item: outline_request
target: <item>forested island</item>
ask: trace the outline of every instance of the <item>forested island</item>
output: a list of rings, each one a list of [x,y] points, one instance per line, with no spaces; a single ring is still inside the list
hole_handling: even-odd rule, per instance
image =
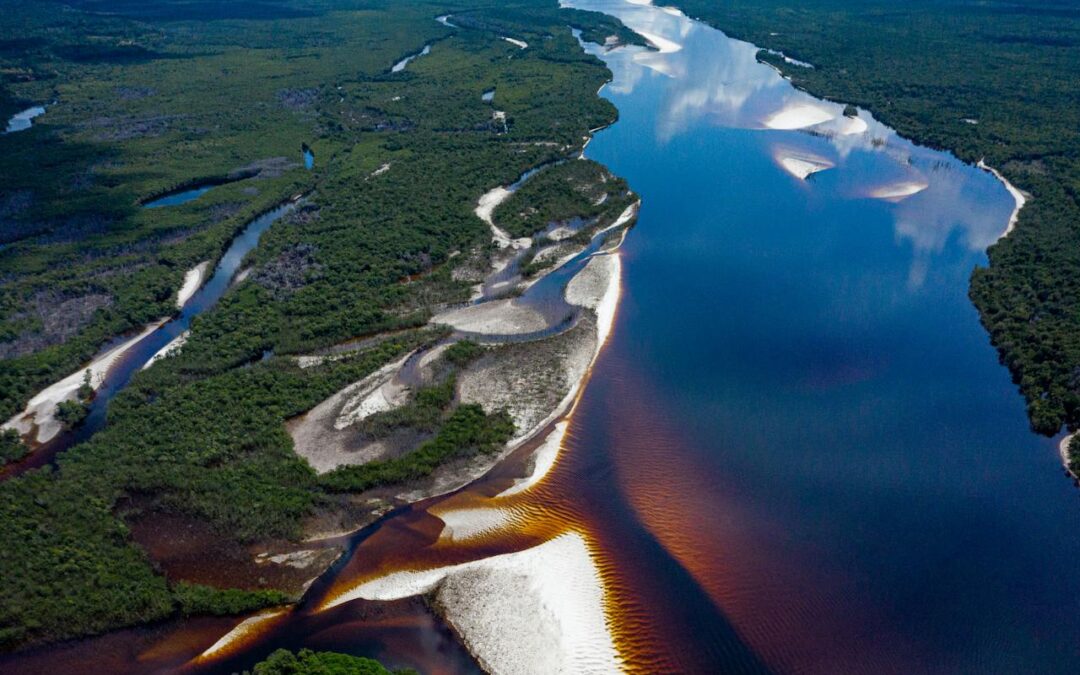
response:
[[[969,291],[993,342],[1027,401],[1032,429],[1048,436],[1080,426],[1080,265],[1080,93],[1080,9],[1066,0],[1031,0],[1002,4],[955,0],[922,0],[902,4],[873,0],[852,3],[839,0],[736,0],[720,3],[703,0],[678,0],[673,4],[735,37],[782,54],[761,52],[759,58],[779,68],[797,86],[822,97],[863,107],[905,136],[929,146],[949,150],[968,163],[983,161],[1032,197],[1020,212],[1016,229],[989,249],[990,266],[974,270]]]

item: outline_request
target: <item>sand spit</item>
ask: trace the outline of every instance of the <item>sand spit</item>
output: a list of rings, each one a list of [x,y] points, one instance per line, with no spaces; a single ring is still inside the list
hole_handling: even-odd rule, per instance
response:
[[[209,267],[210,261],[203,261],[185,273],[184,281],[178,292],[177,299],[177,307],[182,309],[198,290],[206,279],[206,273]]]
[[[999,239],[1008,236],[1013,230],[1018,220],[1020,211],[1031,196],[1012,185],[999,171],[985,163],[981,158],[977,164],[977,167],[993,174],[998,180],[1002,182],[1014,200],[1015,206],[1004,232],[1000,235]]]
[[[183,332],[168,343],[151,357],[141,369],[146,370],[159,360],[166,358],[178,352],[186,342],[190,335],[190,329]]]
[[[548,325],[543,316],[535,310],[518,304],[513,300],[497,300],[473,305],[440,313],[433,317],[432,322],[451,326],[458,330],[471,333],[513,335],[530,333],[545,329]]]
[[[55,437],[64,428],[56,416],[56,407],[61,401],[75,400],[79,389],[84,381],[85,373],[88,369],[91,374],[90,386],[96,391],[104,383],[107,373],[115,362],[144,338],[164,324],[169,319],[162,319],[157,322],[150,324],[139,334],[111,348],[94,358],[91,362],[74,373],[48,387],[40,392],[30,400],[23,412],[9,419],[1,428],[6,429],[16,429],[28,443],[44,443]]]
[[[768,128],[778,130],[793,130],[807,128],[833,119],[837,116],[831,111],[822,107],[806,102],[797,102],[788,105],[765,119],[762,123]]]
[[[433,605],[459,635],[485,671],[494,674],[621,673],[621,663],[605,621],[603,584],[582,534],[569,532],[530,549],[433,570],[395,572],[365,583],[332,600],[325,609],[353,599],[390,600],[426,593],[434,593]]]
[[[901,201],[928,188],[930,184],[923,180],[913,180],[911,181],[904,181],[880,187],[873,190],[869,193],[869,196],[876,199],[880,199],[896,203]]]
[[[516,480],[514,485],[500,493],[497,497],[503,497],[524,492],[540,482],[554,466],[569,424],[566,419],[556,424],[555,428],[550,432],[543,442],[532,454],[530,474],[526,477]]]
[[[257,635],[260,630],[266,628],[267,624],[286,615],[286,610],[279,608],[260,612],[246,619],[236,626],[233,630],[226,634],[203,652],[193,661],[197,662],[220,656],[222,652],[235,643],[241,642],[247,637]]]

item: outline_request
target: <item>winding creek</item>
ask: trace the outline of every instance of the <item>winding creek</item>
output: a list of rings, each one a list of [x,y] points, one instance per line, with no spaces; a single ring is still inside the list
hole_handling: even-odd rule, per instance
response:
[[[101,350],[100,355],[117,354],[105,367],[103,380],[97,389],[87,417],[83,423],[70,432],[62,432],[51,438],[20,462],[7,466],[0,475],[5,478],[51,463],[58,453],[89,438],[105,425],[109,401],[130,382],[133,375],[182,338],[188,330],[194,318],[211,308],[218,302],[228,288],[246,255],[256,246],[261,235],[275,221],[296,208],[298,202],[290,201],[262,214],[249,222],[233,240],[218,262],[211,277],[195,287],[175,317],[149,326],[136,337],[121,336]]]
[[[1005,229],[1016,204],[991,174],[906,141],[865,113],[844,118],[841,105],[814,100],[755,59],[757,50],[672,10],[617,0],[574,0],[567,5],[613,14],[659,49],[585,47],[609,64],[615,79],[600,92],[619,108],[619,122],[597,133],[585,153],[626,179],[643,200],[637,224],[621,246],[622,299],[607,343],[567,418],[465,489],[402,508],[348,538],[347,552],[311,589],[296,612],[265,616],[204,651],[238,622],[211,620],[108,637],[112,672],[232,672],[248,667],[278,646],[331,649],[382,658],[388,665],[439,673],[478,672],[459,640],[416,601],[370,599],[402,596],[445,571],[551,560],[528,551],[567,551],[585,563],[554,579],[534,568],[514,567],[556,608],[581,608],[556,622],[575,639],[572,656],[596,671],[845,673],[974,672],[1073,673],[1080,651],[1079,508],[1052,441],[1029,432],[1022,402],[966,298],[969,274]],[[162,334],[137,350],[143,362],[187,327],[185,322],[220,298],[242,255],[238,248]],[[493,643],[480,627],[463,637],[491,653],[534,643],[504,625]],[[479,604],[500,602],[515,591],[479,587]],[[596,592],[602,615],[565,602]]]

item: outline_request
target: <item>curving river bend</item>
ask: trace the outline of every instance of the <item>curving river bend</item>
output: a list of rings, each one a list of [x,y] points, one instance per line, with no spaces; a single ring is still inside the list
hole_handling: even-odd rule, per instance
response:
[[[611,335],[571,416],[556,464],[532,490],[504,493],[523,468],[520,453],[466,490],[407,508],[355,536],[349,554],[312,588],[302,609],[206,662],[189,662],[190,669],[227,672],[247,666],[277,646],[309,646],[378,656],[395,666],[417,666],[429,672],[469,672],[476,669],[445,629],[417,609],[389,610],[361,601],[318,610],[367,579],[525,550],[569,532],[582,534],[603,584],[605,618],[620,660],[638,672],[1073,672],[1080,653],[1080,509],[1052,442],[1029,433],[1021,399],[998,360],[966,296],[969,275],[1008,223],[1014,204],[1004,187],[985,172],[901,139],[866,113],[846,119],[841,108],[797,92],[772,69],[755,61],[756,49],[671,10],[613,0],[574,0],[567,5],[614,14],[661,49],[587,47],[607,62],[615,78],[601,93],[619,107],[620,122],[596,134],[586,153],[627,179],[643,200],[638,224],[622,245],[622,299]],[[446,504],[462,508],[498,507],[514,514],[511,526],[456,546],[439,540]],[[183,654],[182,639],[172,637],[172,653]],[[156,670],[149,658],[130,670]]]

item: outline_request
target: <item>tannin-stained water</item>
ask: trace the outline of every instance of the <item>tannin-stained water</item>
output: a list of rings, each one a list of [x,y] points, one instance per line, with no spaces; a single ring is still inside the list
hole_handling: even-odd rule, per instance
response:
[[[476,668],[452,637],[420,607],[348,599],[395,575],[420,580],[427,572],[526,551],[570,534],[583,539],[603,590],[603,617],[622,666],[633,672],[1072,672],[1080,654],[1079,506],[1073,486],[1062,477],[1054,444],[1029,432],[1021,399],[993,351],[966,296],[969,274],[1008,222],[1014,203],[996,179],[947,155],[914,146],[865,114],[845,119],[840,106],[811,99],[754,58],[756,50],[671,10],[610,0],[574,0],[573,7],[613,13],[661,49],[590,49],[610,64],[615,80],[602,91],[620,110],[619,122],[596,135],[586,154],[627,179],[644,201],[637,224],[622,247],[622,298],[613,329],[567,422],[556,461],[529,489],[513,489],[528,467],[529,445],[465,490],[403,509],[354,537],[347,556],[314,586],[298,610],[268,619],[185,668],[194,672],[230,672],[247,667],[276,647],[313,647],[369,655],[432,672],[472,672]],[[463,537],[452,536],[463,512],[484,524]]]

